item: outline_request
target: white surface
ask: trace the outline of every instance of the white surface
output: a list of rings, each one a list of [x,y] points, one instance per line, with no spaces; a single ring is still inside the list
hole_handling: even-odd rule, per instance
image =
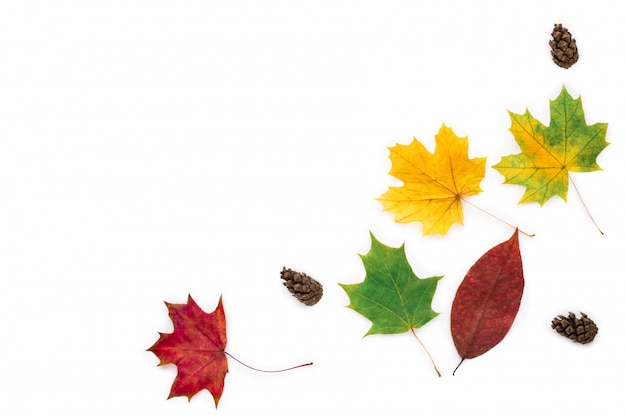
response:
[[[0,348],[0,414],[4,416],[177,416],[464,415],[469,416],[616,415],[621,408],[626,368],[623,357],[624,215],[625,103],[623,12],[619,2],[590,1],[453,1],[55,1],[4,1],[0,6]],[[470,157],[487,156],[489,167],[516,150],[506,109],[521,113],[527,108],[546,124],[549,120],[549,100],[557,97],[564,84],[575,98],[581,94],[588,123],[609,122],[608,147],[597,160],[605,171],[572,175],[606,236],[594,229],[572,189],[567,204],[555,198],[544,205],[516,205],[524,188],[502,184],[500,173],[488,167],[481,194],[470,201],[538,235],[520,240],[527,283],[519,315],[504,341],[482,357],[466,361],[453,378],[451,374],[459,359],[449,332],[449,312],[456,289],[468,268],[488,249],[509,237],[513,230],[466,206],[464,227],[454,226],[445,237],[422,237],[420,224],[400,225],[375,200],[391,183],[387,147],[417,137],[431,149],[442,121],[470,140]],[[433,305],[442,314],[418,331],[445,376],[437,378],[420,346],[409,334],[362,337],[371,323],[345,306],[349,300],[337,283],[361,282],[365,274],[358,254],[368,252],[370,230],[384,243],[395,247],[405,242],[411,264],[419,276],[443,275]],[[206,311],[212,311],[222,293],[228,322],[228,352],[259,368],[278,368],[313,361],[316,365],[284,374],[257,374],[232,362],[218,411],[207,391],[191,399],[166,399],[176,368],[156,366],[157,358],[145,350],[171,326],[163,301],[185,302],[189,292]],[[574,345],[549,329],[552,316],[569,311],[586,311],[601,328],[595,343],[587,346]],[[278,273],[283,266],[305,271],[325,284],[325,297],[313,309],[299,305],[282,287]],[[578,41],[581,60],[566,71],[552,64],[547,43],[555,22],[563,22]]]

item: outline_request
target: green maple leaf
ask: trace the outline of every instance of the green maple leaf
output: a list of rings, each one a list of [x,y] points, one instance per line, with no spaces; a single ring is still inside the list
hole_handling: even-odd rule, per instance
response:
[[[596,161],[597,156],[608,144],[605,139],[608,123],[586,124],[581,98],[573,99],[564,87],[559,96],[550,102],[550,125],[546,126],[532,116],[528,110],[522,115],[509,112],[512,122],[510,129],[521,149],[521,153],[503,157],[499,163],[492,166],[505,177],[505,183],[522,185],[527,188],[519,203],[537,202],[541,205],[555,195],[566,201],[570,179],[569,172],[586,172],[602,170]]]
[[[408,262],[403,245],[399,248],[392,248],[381,243],[371,234],[372,243],[370,251],[365,255],[361,255],[366,272],[366,276],[363,282],[358,284],[339,284],[349,296],[350,302],[348,307],[356,311],[371,321],[372,325],[364,337],[373,334],[395,334],[411,331],[417,339],[414,329],[419,328],[440,314],[432,309],[431,304],[438,282],[443,276],[438,276],[422,279],[416,276]],[[440,376],[437,368],[433,360],[433,365]]]

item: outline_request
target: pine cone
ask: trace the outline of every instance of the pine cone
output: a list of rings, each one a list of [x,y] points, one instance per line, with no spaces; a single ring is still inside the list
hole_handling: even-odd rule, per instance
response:
[[[555,64],[566,69],[570,67],[575,63],[576,63],[579,57],[575,39],[572,36],[568,29],[562,26],[562,24],[555,24],[552,33],[553,40],[550,41],[549,44],[552,50],[552,58]]]
[[[575,342],[585,344],[593,341],[598,331],[596,324],[584,313],[581,312],[581,319],[577,318],[574,313],[570,312],[569,313],[568,317],[560,315],[552,320],[552,328],[556,330],[560,335],[567,337]]]
[[[281,278],[286,281],[283,283],[288,289],[298,300],[306,305],[311,306],[317,303],[321,298],[323,294],[323,287],[319,282],[305,274],[283,267],[281,274]]]

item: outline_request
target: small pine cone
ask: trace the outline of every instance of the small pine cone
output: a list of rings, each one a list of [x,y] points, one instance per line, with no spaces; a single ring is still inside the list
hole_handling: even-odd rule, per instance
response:
[[[579,343],[585,344],[593,341],[598,331],[596,324],[584,313],[581,312],[581,319],[577,318],[574,313],[570,312],[569,313],[568,317],[560,315],[552,320],[552,328],[556,330],[561,335]]]
[[[317,303],[321,298],[323,294],[323,287],[319,282],[305,274],[283,267],[281,273],[281,277],[285,282],[283,283],[288,289],[299,301],[308,306],[311,306]]]
[[[562,24],[555,24],[552,33],[553,40],[549,42],[552,52],[552,58],[555,64],[566,69],[570,67],[575,63],[576,63],[579,57],[575,39],[572,36],[568,29],[562,26]]]

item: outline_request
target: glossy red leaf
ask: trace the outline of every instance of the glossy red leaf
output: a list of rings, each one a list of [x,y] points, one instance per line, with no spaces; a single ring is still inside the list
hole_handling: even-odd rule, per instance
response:
[[[178,373],[173,383],[169,397],[185,396],[189,399],[203,389],[207,389],[212,395],[217,406],[224,389],[224,381],[228,368],[227,358],[224,350],[227,342],[226,335],[226,322],[221,297],[215,310],[211,313],[205,313],[189,295],[187,304],[176,304],[166,303],[174,328],[173,333],[169,334],[160,333],[160,337],[154,345],[148,349],[160,359],[159,365],[173,364],[177,365]]]
[[[451,328],[453,340],[457,350],[462,359],[474,358],[488,351],[500,342],[508,332],[518,312],[524,287],[523,271],[517,229],[510,239],[494,247],[487,252],[471,267],[458,289],[451,309]]]

